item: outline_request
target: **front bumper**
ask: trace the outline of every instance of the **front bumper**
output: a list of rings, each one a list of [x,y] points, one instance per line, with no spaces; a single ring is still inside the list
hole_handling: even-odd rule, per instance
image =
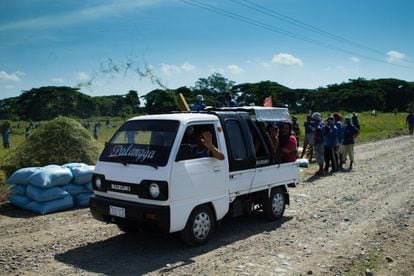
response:
[[[157,225],[162,231],[169,232],[170,228],[170,206],[160,206],[138,203],[115,199],[103,197],[96,195],[90,199],[90,210],[93,217],[98,220],[109,223],[137,226],[141,226],[147,224]],[[110,206],[113,206],[125,209],[125,218],[110,215]]]

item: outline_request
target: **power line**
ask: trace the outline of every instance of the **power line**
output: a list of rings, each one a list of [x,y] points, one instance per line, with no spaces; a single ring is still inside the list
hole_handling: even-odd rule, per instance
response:
[[[293,18],[280,13],[248,0],[230,0],[230,1],[258,12],[281,20],[288,23],[318,34],[322,35],[343,43],[362,49],[367,50],[373,53],[383,56],[386,54],[379,50],[373,48],[351,40],[324,30],[305,23]],[[413,61],[403,60],[405,62],[410,63],[414,63]],[[243,2],[248,4],[241,3]]]
[[[413,67],[406,66],[398,64],[389,63],[383,60],[368,56],[345,49],[323,42],[300,35],[262,22],[240,15],[200,2],[196,0],[178,0],[178,1],[216,13],[233,19],[253,25],[272,32],[282,34],[294,38],[316,45],[327,48],[333,50],[347,53],[353,55],[363,57],[374,61],[408,69],[414,70]]]

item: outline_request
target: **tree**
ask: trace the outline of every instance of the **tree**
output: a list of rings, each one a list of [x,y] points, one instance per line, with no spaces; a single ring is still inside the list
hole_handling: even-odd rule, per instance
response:
[[[140,104],[140,100],[138,94],[138,92],[134,90],[130,90],[125,96],[125,104],[131,107],[132,114],[133,113],[138,113]]]
[[[147,113],[162,113],[167,112],[174,111],[178,110],[177,100],[177,96],[174,90],[165,90],[157,89],[150,92],[144,96],[141,96],[146,100],[146,104],[145,109]]]
[[[199,78],[195,84],[195,89],[201,91],[201,92],[214,93],[222,93],[230,91],[233,86],[236,82],[229,80],[220,74],[218,73],[213,73],[212,75],[206,78]]]

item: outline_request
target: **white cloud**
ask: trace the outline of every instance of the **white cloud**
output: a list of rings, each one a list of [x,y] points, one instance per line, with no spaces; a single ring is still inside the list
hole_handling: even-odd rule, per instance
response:
[[[388,52],[387,55],[388,56],[387,61],[391,63],[396,61],[400,61],[404,59],[405,58],[405,54],[403,53],[401,53],[397,51],[392,50]]]
[[[233,64],[232,65],[228,65],[227,68],[231,74],[236,75],[240,74],[241,73],[245,71],[238,66]]]
[[[171,64],[167,64],[163,63],[161,65],[161,70],[164,74],[168,76],[173,76],[171,75],[175,74],[181,73],[181,70],[179,66]]]
[[[52,78],[51,81],[55,83],[62,83],[65,81],[61,78]],[[78,78],[80,81],[79,77],[80,77],[78,73]]]
[[[350,57],[350,61],[353,63],[359,63],[360,61],[361,60],[357,57],[354,56]]]
[[[186,62],[180,66],[181,69],[187,71],[193,71],[195,70],[195,66],[187,62]]]
[[[16,73],[8,73],[5,71],[0,71],[0,81],[7,82],[7,81],[18,82],[20,81],[20,79]]]
[[[284,65],[293,66],[297,65],[299,66],[303,66],[303,64],[302,60],[290,54],[286,53],[278,53],[280,54],[275,54],[272,59],[272,62],[275,63]]]
[[[215,73],[224,74],[224,69],[222,68],[217,67],[219,68],[217,68],[213,67],[208,70],[212,73]]]
[[[16,71],[15,74],[19,76],[26,76],[26,73],[21,71]]]
[[[161,66],[161,72],[166,75],[169,76],[175,75],[176,74],[180,74],[184,71],[194,71],[196,67],[188,62],[186,62],[181,65],[180,66],[172,64],[168,64],[162,63]]]
[[[90,78],[88,74],[84,72],[78,72],[77,75],[77,79],[82,82],[90,80]]]
[[[13,85],[8,85],[4,86],[6,89],[13,89],[16,87]]]
[[[161,1],[151,0],[132,1],[126,0],[117,0],[119,1],[114,1],[108,4],[104,4],[65,13],[41,16],[8,23],[0,25],[0,31],[10,31],[22,29],[35,29],[58,28],[65,26],[84,23],[85,22],[109,16],[115,14],[120,14],[118,13],[133,11],[134,9],[157,4],[157,3]]]

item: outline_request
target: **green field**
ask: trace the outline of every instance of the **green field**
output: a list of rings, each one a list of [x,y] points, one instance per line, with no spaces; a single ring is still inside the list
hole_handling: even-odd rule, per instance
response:
[[[358,114],[361,128],[361,133],[357,139],[357,143],[366,142],[408,134],[408,131],[405,124],[406,113],[400,113],[396,115],[392,113],[377,113],[377,116],[371,116],[370,112]],[[10,136],[10,148],[6,150],[1,147],[0,150],[0,166],[2,165],[7,154],[17,147],[25,140],[25,129],[28,125],[28,122],[22,122],[19,128],[17,127],[18,123],[16,122],[12,122],[12,132]],[[110,118],[110,126],[108,129],[104,123],[107,118],[98,118],[101,122],[101,126],[99,130],[97,143],[100,150],[102,150],[106,141],[108,141],[123,122],[120,118]],[[8,188],[5,184],[5,174],[0,169],[0,203],[2,200],[2,196]],[[302,143],[304,134],[303,123],[306,118],[306,114],[299,114],[297,115],[301,130],[300,142]],[[89,120],[92,126],[88,129],[92,135],[93,129],[93,123],[98,119],[94,118]],[[326,119],[329,114],[327,113],[323,113],[323,118]],[[340,114],[347,115],[347,113],[343,112]],[[36,130],[32,130],[33,134]]]

